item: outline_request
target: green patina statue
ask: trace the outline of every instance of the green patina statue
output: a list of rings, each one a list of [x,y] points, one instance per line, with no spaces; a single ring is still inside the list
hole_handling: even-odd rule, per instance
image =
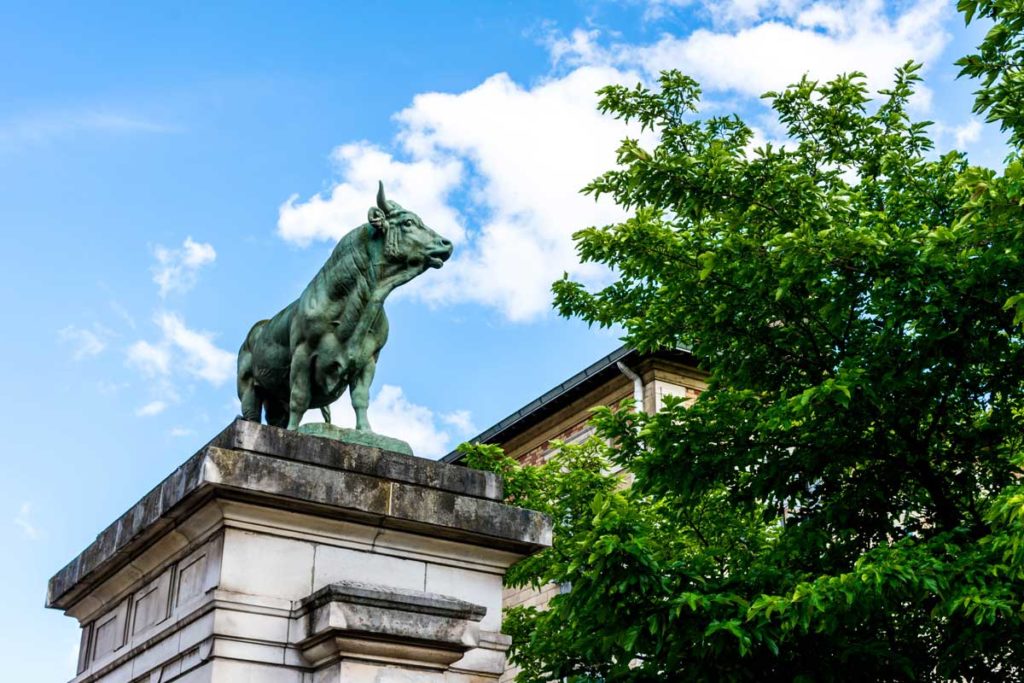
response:
[[[326,422],[330,423],[329,406],[349,388],[358,432],[371,432],[367,416],[369,393],[379,353],[387,340],[389,325],[382,305],[390,292],[431,268],[440,268],[452,253],[452,243],[427,227],[417,215],[387,199],[381,182],[375,206],[368,211],[369,222],[343,236],[327,261],[298,298],[272,318],[256,323],[246,337],[238,356],[238,392],[244,419],[259,422],[264,411],[268,424],[295,430],[307,409],[319,407]]]

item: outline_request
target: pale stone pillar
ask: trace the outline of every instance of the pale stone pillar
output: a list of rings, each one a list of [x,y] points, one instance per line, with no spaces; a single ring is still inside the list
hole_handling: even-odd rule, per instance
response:
[[[496,680],[504,668],[508,638],[500,633],[502,576],[511,563],[550,544],[551,524],[543,515],[502,504],[502,481],[492,474],[361,446],[349,445],[237,420],[99,535],[94,543],[50,580],[47,604],[76,618],[83,628],[76,683],[343,683],[358,681],[409,681],[466,683]]]

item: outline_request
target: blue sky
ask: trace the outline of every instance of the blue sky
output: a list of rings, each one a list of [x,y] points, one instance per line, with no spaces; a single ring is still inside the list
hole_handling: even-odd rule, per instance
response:
[[[630,130],[595,113],[593,90],[609,82],[649,81],[661,68],[679,67],[704,83],[707,112],[738,111],[755,127],[759,140],[778,140],[779,129],[755,96],[795,80],[805,71],[821,77],[855,69],[866,71],[873,86],[884,87],[894,66],[911,57],[926,62],[926,90],[915,102],[915,114],[934,121],[940,148],[963,148],[977,164],[997,165],[1005,152],[1002,136],[970,115],[970,83],[956,81],[952,62],[977,42],[980,28],[965,30],[950,1],[830,3],[799,0],[639,1],[628,2],[352,3],[134,3],[2,3],[0,16],[0,299],[6,320],[0,342],[5,413],[0,484],[0,541],[10,557],[1,568],[0,636],[9,680],[58,681],[71,679],[78,636],[73,620],[42,608],[46,580],[109,523],[235,416],[234,355],[251,323],[274,313],[300,292],[339,236],[363,221],[379,177],[392,197],[456,243],[456,256],[440,271],[430,271],[389,301],[392,336],[380,360],[369,416],[379,431],[405,438],[424,456],[437,457],[617,346],[617,337],[552,315],[548,287],[564,270],[593,285],[607,281],[607,272],[577,264],[569,235],[576,229],[620,218],[617,207],[578,196],[578,187],[613,164],[615,142]]]

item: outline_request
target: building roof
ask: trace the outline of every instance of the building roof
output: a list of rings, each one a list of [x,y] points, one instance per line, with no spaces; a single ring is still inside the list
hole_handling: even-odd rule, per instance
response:
[[[616,365],[621,362],[629,367],[631,363],[650,358],[663,358],[668,360],[694,362],[689,349],[680,348],[644,354],[627,346],[622,346],[533,400],[468,441],[472,443],[500,443],[538,423],[622,373]],[[457,463],[464,457],[456,449],[441,458],[442,462]]]

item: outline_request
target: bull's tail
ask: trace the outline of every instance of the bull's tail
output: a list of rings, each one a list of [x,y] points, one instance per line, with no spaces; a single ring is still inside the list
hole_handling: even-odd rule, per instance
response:
[[[237,392],[241,405],[243,418],[257,422],[261,421],[262,406],[256,389],[253,364],[253,349],[267,320],[263,320],[256,323],[248,333],[238,353],[237,366]]]

